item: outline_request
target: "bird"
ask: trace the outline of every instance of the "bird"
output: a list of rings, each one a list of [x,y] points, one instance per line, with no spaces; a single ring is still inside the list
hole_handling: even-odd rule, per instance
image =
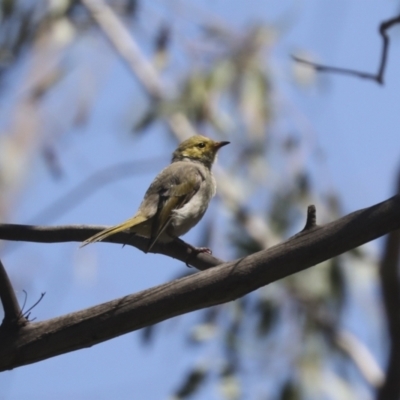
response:
[[[97,242],[102,241],[110,236],[123,231],[145,237],[149,239],[149,243],[145,252],[149,252],[157,242],[166,243],[173,241],[186,233],[196,225],[203,217],[211,200],[216,193],[216,182],[211,170],[219,149],[231,142],[225,141],[216,141],[201,135],[195,135],[181,143],[173,153],[171,163],[157,175],[147,190],[141,203],[135,215],[131,218],[119,224],[103,230],[82,242],[81,247]],[[199,248],[189,245],[194,250],[211,252],[205,248]]]

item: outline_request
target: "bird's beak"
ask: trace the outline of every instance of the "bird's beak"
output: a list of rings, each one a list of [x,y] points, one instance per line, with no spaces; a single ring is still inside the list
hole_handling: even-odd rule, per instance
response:
[[[223,141],[221,142],[215,142],[214,147],[217,150],[224,146],[228,145],[229,144],[231,143],[228,141]]]

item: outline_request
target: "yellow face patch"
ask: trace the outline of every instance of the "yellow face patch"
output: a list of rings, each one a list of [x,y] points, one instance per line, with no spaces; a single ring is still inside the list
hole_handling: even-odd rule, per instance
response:
[[[228,144],[228,142],[216,142],[204,136],[200,135],[197,135],[192,137],[181,143],[173,155],[173,160],[191,159],[192,160],[201,162],[208,167],[210,167],[214,161],[218,149],[224,145]]]

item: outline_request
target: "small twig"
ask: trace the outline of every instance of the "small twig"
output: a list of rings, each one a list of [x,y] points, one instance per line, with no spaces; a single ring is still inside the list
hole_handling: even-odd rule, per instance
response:
[[[40,297],[28,310],[24,311],[23,312],[23,316],[27,319],[29,319],[30,311],[39,304],[44,297],[46,293],[47,292],[43,292]],[[33,318],[32,322],[34,320]]]
[[[387,34],[387,30],[396,24],[400,24],[400,15],[386,21],[382,22],[379,28],[379,32],[382,37],[383,42],[382,47],[381,60],[377,75],[377,81],[381,84],[383,84],[383,76],[385,71],[388,54],[389,38]]]
[[[315,205],[309,205],[307,211],[307,218],[305,226],[302,231],[303,232],[313,228],[316,227],[316,209]]]
[[[359,78],[372,80],[382,85],[385,81],[383,79],[386,67],[388,55],[389,41],[389,37],[387,33],[387,30],[396,24],[400,24],[400,15],[395,17],[381,23],[379,27],[379,32],[382,38],[382,47],[380,61],[377,73],[370,73],[351,69],[336,67],[315,63],[292,55],[292,59],[297,62],[308,65],[314,68],[316,71],[321,72],[335,73],[355,76]]]
[[[26,290],[22,289],[24,290],[22,290],[24,294],[25,295],[23,304],[21,308],[21,316],[23,312],[24,311],[22,311],[25,307],[27,300],[28,295]]]
[[[377,74],[374,74],[351,69],[330,66],[313,62],[308,60],[306,60],[292,54],[292,59],[297,62],[313,67],[316,71],[321,72],[335,73],[356,76],[360,78],[376,81],[380,83],[377,77]]]
[[[4,312],[4,319],[2,325],[3,328],[5,326],[10,327],[12,326],[17,327],[26,324],[27,320],[22,316],[20,308],[14,291],[11,282],[5,269],[1,261],[0,262],[0,298],[3,306]]]

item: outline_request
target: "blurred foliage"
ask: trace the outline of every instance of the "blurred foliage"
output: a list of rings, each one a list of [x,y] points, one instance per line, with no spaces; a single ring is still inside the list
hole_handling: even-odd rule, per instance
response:
[[[287,381],[282,387],[279,400],[301,400],[301,396],[300,395],[299,390],[295,385],[294,387],[293,382],[289,381]]]
[[[205,379],[207,374],[207,371],[201,368],[197,368],[190,371],[185,378],[184,382],[183,382],[181,387],[176,391],[174,398],[178,400],[187,398],[197,391],[201,386]]]
[[[210,60],[205,68],[194,68],[182,82],[177,98],[150,104],[148,109],[137,122],[134,127],[135,131],[147,128],[153,123],[176,112],[183,112],[198,128],[208,126],[214,129],[216,133],[229,134],[234,125],[229,122],[229,118],[221,104],[227,102],[227,106],[240,110],[247,133],[262,138],[264,134],[265,124],[267,124],[271,117],[269,76],[260,62],[260,51],[262,47],[263,35],[268,35],[260,28],[244,37],[239,44],[230,40],[225,43],[223,55],[210,56]],[[165,43],[170,36],[169,29],[164,25],[157,36],[156,43],[156,52],[165,51]],[[208,35],[210,41],[214,38]]]
[[[196,15],[188,20],[179,19],[167,21],[162,16],[153,23],[146,13],[147,3],[132,0],[107,2],[133,32],[141,31],[140,45],[152,52],[152,60],[159,73],[165,73],[173,83],[170,98],[149,100],[147,109],[138,114],[136,99],[128,106],[136,117],[132,130],[146,135],[155,124],[178,113],[183,114],[200,131],[210,136],[228,138],[232,143],[228,158],[221,154],[223,178],[219,180],[219,209],[209,210],[201,244],[217,243],[222,253],[242,257],[278,243],[303,228],[307,204],[316,203],[321,221],[335,219],[340,213],[340,200],[316,180],[309,158],[315,152],[305,130],[277,99],[280,89],[276,70],[272,68],[272,49],[279,43],[280,27],[260,24],[247,29],[233,29]],[[189,345],[214,347],[212,359],[200,367],[195,362],[181,380],[175,393],[175,399],[189,399],[210,383],[218,388],[222,397],[228,399],[257,398],[250,390],[254,386],[267,398],[266,392],[276,393],[275,399],[292,400],[310,398],[336,398],[332,393],[324,397],[315,389],[314,397],[309,397],[310,378],[323,383],[327,369],[339,379],[334,360],[338,351],[335,336],[341,325],[349,288],[352,284],[343,267],[353,256],[366,261],[366,254],[355,249],[353,254],[330,260],[323,264],[270,285],[234,302],[200,311],[197,315],[198,323],[187,334]],[[0,141],[0,217],[4,218],[9,210],[6,203],[9,192],[15,193],[29,167],[12,164],[9,160],[29,160],[31,152],[38,151],[53,177],[63,176],[62,164],[57,160],[56,141],[60,136],[58,128],[49,133],[44,123],[36,121],[33,117],[45,108],[46,121],[63,119],[60,114],[44,107],[48,94],[63,99],[62,83],[68,76],[66,58],[85,37],[103,39],[100,31],[82,4],[75,0],[30,1],[3,0],[0,4],[1,13],[0,36],[0,89],[4,89],[6,74],[23,62],[23,55],[31,62],[38,56],[40,63],[26,73],[36,78],[27,79],[22,86],[28,92],[19,103],[32,108],[29,115],[24,107],[21,115],[29,129],[1,133]],[[73,98],[65,99],[64,110],[77,108],[63,132],[85,121],[94,100],[86,78],[84,86],[77,83]],[[143,340],[147,344],[156,339],[159,325],[143,329]],[[185,25],[197,26],[196,35],[187,39],[175,33],[185,29]],[[21,146],[21,134],[31,138],[34,129],[35,145]],[[80,66],[90,54],[83,56],[75,55],[73,62]],[[353,375],[345,378],[349,386],[355,379]],[[102,54],[97,54],[97,64],[102,65]],[[91,66],[90,75],[96,76],[97,70]],[[57,48],[56,62],[52,56]],[[92,87],[100,86],[96,80]]]

